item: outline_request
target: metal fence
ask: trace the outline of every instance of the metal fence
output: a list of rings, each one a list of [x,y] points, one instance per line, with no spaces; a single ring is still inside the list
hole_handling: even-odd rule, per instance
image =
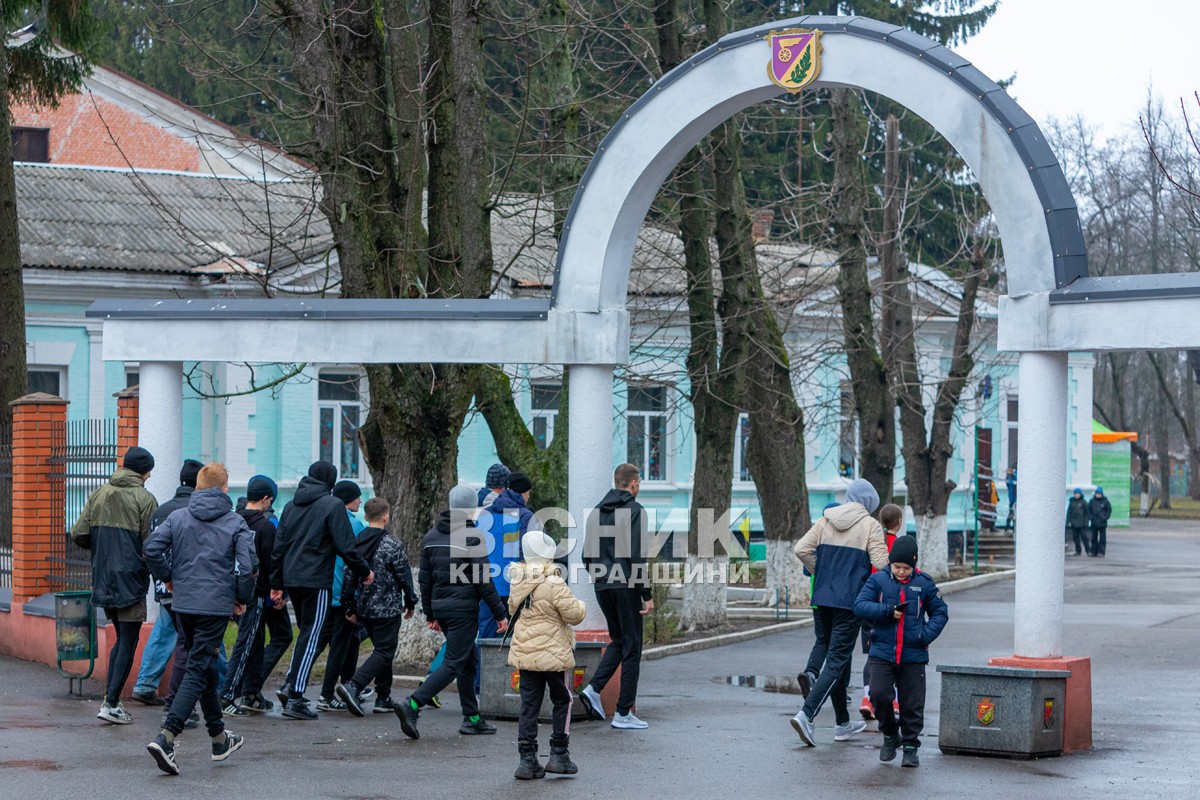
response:
[[[56,471],[53,477],[62,479],[63,505],[65,510],[63,533],[54,544],[49,560],[54,567],[48,578],[58,589],[87,588],[91,586],[91,568],[90,553],[76,545],[69,537],[69,530],[80,515],[89,495],[108,481],[115,469],[118,454],[117,439],[117,421],[113,419],[68,420],[62,435],[54,437],[57,443],[52,449],[49,462]]]
[[[11,429],[11,425],[2,425],[0,429],[0,587],[12,588],[12,546],[13,542],[12,523],[12,493],[13,463]]]

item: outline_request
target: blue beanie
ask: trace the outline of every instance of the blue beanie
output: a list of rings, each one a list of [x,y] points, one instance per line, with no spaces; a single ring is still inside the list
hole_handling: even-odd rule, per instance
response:
[[[278,487],[274,480],[264,475],[258,474],[251,477],[248,483],[247,490],[247,499],[252,502],[256,502],[269,496],[273,501],[278,495]]]
[[[869,514],[873,514],[879,505],[879,496],[873,485],[869,481],[860,478],[851,482],[846,491],[846,502],[857,502],[864,506]]]
[[[504,464],[499,463],[495,463],[487,470],[485,485],[491,489],[501,489],[507,487],[510,471]]]
[[[1076,493],[1082,495],[1083,493],[1081,487],[1075,487],[1072,493]]]
[[[1095,494],[1097,494],[1103,496],[1104,492],[1102,487],[1100,486],[1096,486],[1095,490]]]

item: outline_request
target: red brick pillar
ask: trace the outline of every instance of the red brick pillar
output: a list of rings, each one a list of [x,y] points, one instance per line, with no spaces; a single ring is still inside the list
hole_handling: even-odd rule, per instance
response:
[[[47,578],[51,566],[47,561],[57,540],[64,535],[65,503],[65,483],[62,466],[50,464],[52,448],[65,444],[67,400],[44,393],[34,393],[12,401],[13,417],[13,458],[12,496],[13,572],[12,588],[14,601],[23,601],[53,590]]]
[[[114,394],[117,399],[117,466],[123,466],[123,456],[127,449],[138,444],[139,424],[139,388],[135,385]]]

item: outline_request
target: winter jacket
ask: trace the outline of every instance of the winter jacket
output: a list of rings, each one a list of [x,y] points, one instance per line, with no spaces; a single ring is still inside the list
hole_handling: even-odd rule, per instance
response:
[[[243,518],[234,511],[231,499],[219,487],[194,491],[186,509],[177,510],[160,525],[146,542],[145,553],[147,563],[157,579],[172,583],[174,592],[173,611],[180,613],[211,616],[229,616],[235,603],[249,603],[254,597],[256,563],[252,533]]]
[[[1091,527],[1096,528],[1106,528],[1112,512],[1111,504],[1107,497],[1102,496],[1098,499],[1094,497],[1088,501],[1088,506],[1089,516]]]
[[[883,528],[861,503],[847,502],[825,510],[822,516],[796,544],[795,553],[802,563],[814,576],[811,600],[813,606],[833,608],[852,609],[859,591],[870,575],[872,566],[881,570],[888,565],[888,549]]]
[[[540,562],[517,562],[511,567],[510,584],[511,588],[508,603],[510,613],[520,613],[512,633],[508,662],[513,668],[543,672],[560,672],[575,667],[574,650],[575,638],[572,626],[582,623],[587,613],[583,602],[574,596],[563,578],[557,565]]]
[[[335,556],[341,554],[349,568],[362,578],[371,572],[356,550],[355,541],[344,504],[330,494],[333,487],[306,475],[300,481],[293,499],[284,509],[280,518],[272,556],[270,582],[272,589],[299,588],[332,589]]]
[[[630,588],[638,589],[644,601],[652,598],[647,563],[643,548],[647,535],[645,510],[627,490],[611,489],[587,518],[583,560],[593,577],[596,591]]]
[[[369,586],[364,586],[350,569],[345,570],[340,601],[344,614],[348,616],[353,614],[370,619],[381,619],[400,616],[406,611],[414,609],[417,601],[409,562],[405,545],[382,528],[367,527],[359,534],[357,545],[359,553],[375,572],[375,581]]]
[[[484,541],[471,520],[464,520],[452,535],[451,511],[442,511],[436,524],[424,535],[419,562],[419,583],[422,612],[429,619],[479,619],[481,601],[486,603],[497,621],[506,619],[507,613],[491,580]]]
[[[491,536],[490,547],[488,555],[492,568],[493,582],[499,595],[504,598],[510,594],[507,573],[509,565],[520,561],[522,556],[520,544],[521,537],[530,530],[534,519],[533,513],[527,506],[523,496],[506,488],[485,510],[485,515],[481,515],[477,524],[482,528],[486,527]]]
[[[177,488],[174,496],[166,502],[158,506],[151,520],[151,534],[170,514],[179,509],[186,508],[191,495],[195,491],[194,487],[181,485]],[[155,600],[166,605],[172,602],[171,592],[167,592],[165,582],[154,580]]]
[[[277,528],[264,511],[247,509],[244,507],[236,512],[243,518],[253,535],[257,567],[255,595],[262,598],[268,598],[270,594],[270,572]]]
[[[1088,504],[1082,497],[1078,498],[1072,496],[1068,504],[1066,519],[1066,526],[1072,528],[1084,528],[1088,526],[1089,514]]]
[[[343,560],[339,555],[335,560],[331,597],[333,606],[340,606],[343,592],[343,575],[346,568]],[[356,540],[362,532],[366,529],[366,525],[355,517],[347,508],[346,513],[349,520],[353,534]]]
[[[123,608],[143,602],[149,586],[149,572],[142,558],[144,542],[150,534],[152,520],[158,504],[151,493],[145,489],[142,477],[130,470],[119,467],[107,483],[89,496],[79,517],[71,528],[70,536],[77,545],[91,551],[92,569],[92,593],[94,604],[101,608]]]
[[[872,575],[857,596],[854,608],[855,614],[873,627],[869,656],[897,663],[928,663],[928,647],[941,633],[948,621],[948,607],[940,596],[935,582],[919,570],[915,570],[907,582],[902,582],[894,577],[889,568]],[[901,620],[893,618],[894,607],[905,600],[909,603]]]
[[[479,489],[477,494],[478,500],[478,506],[481,508],[486,508],[490,506],[504,490],[499,491],[499,492],[485,486]]]

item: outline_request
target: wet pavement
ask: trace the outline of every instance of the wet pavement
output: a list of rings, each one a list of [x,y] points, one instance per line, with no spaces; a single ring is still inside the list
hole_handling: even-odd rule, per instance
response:
[[[317,722],[285,721],[276,714],[232,720],[229,727],[246,737],[246,746],[223,764],[211,763],[204,731],[187,731],[179,740],[180,777],[161,775],[143,747],[157,729],[158,711],[130,703],[134,725],[110,727],[96,720],[99,686],[89,681],[85,700],[67,696],[66,684],[52,668],[0,658],[0,798],[276,798],[467,798],[526,797],[855,798],[882,791],[922,798],[1188,798],[1196,796],[1193,767],[1200,726],[1194,710],[1196,665],[1200,650],[1200,523],[1151,522],[1127,531],[1110,530],[1107,559],[1067,559],[1066,654],[1093,658],[1095,749],[1089,753],[1032,762],[942,755],[937,748],[939,677],[932,664],[928,670],[929,696],[921,769],[907,770],[876,760],[880,736],[872,729],[846,744],[832,742],[833,715],[828,706],[818,719],[818,748],[803,748],[788,722],[801,700],[789,690],[813,640],[810,628],[644,664],[637,712],[652,725],[646,731],[616,731],[601,723],[575,723],[571,751],[581,770],[575,777],[516,783],[515,723],[500,721],[496,737],[460,737],[455,694],[447,694],[447,708],[422,712],[420,741],[407,741],[391,714],[355,719],[342,712],[325,713]],[[931,651],[935,664],[983,664],[988,657],[1011,654],[1013,582],[1005,581],[949,596],[950,625]],[[861,684],[862,655],[855,655],[855,687]],[[550,730],[542,726],[543,753]]]

